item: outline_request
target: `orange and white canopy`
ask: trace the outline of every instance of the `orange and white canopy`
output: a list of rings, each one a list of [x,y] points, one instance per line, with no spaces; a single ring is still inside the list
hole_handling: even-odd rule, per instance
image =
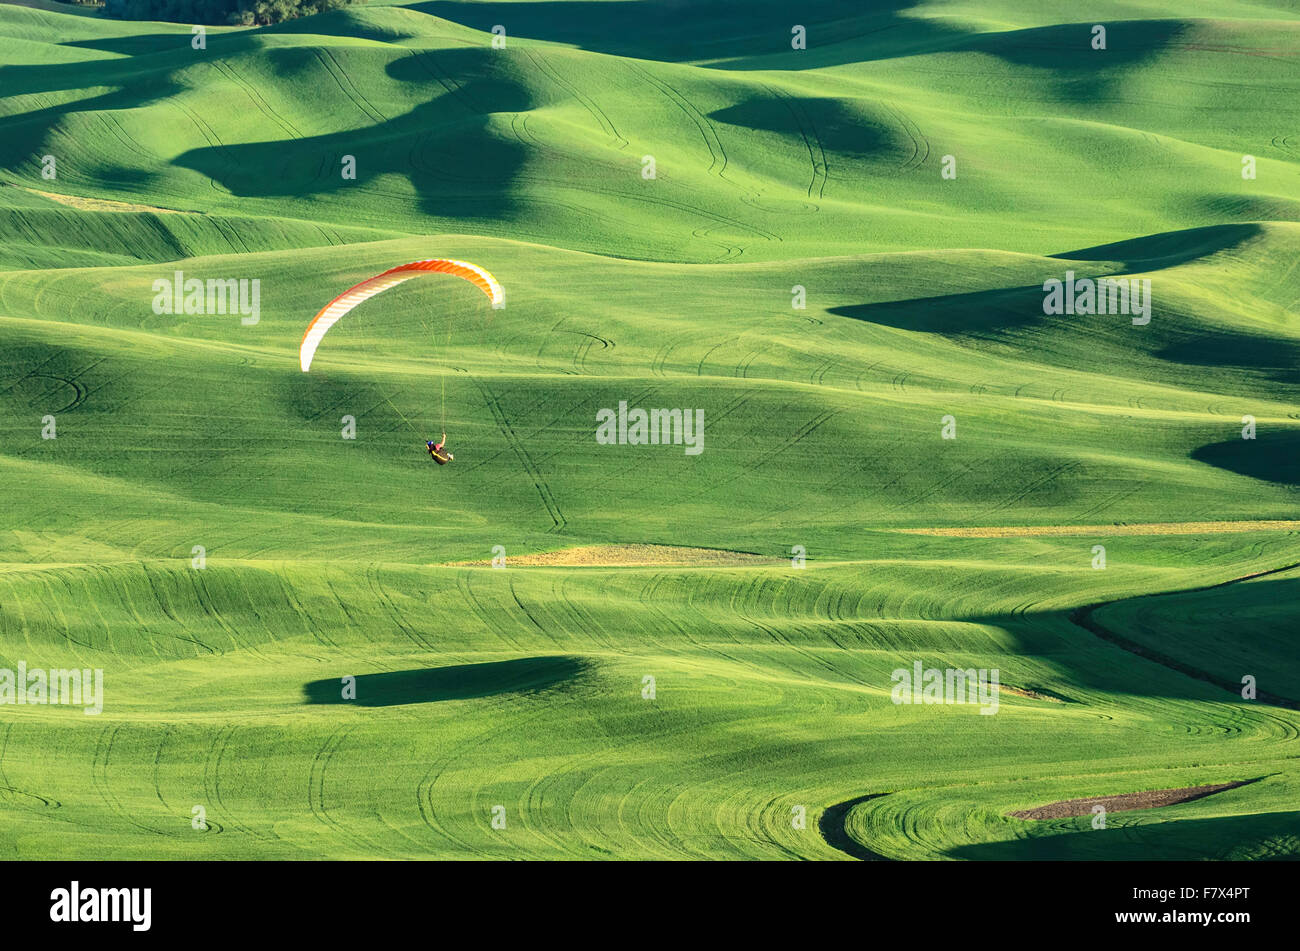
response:
[[[355,285],[331,301],[312,319],[305,332],[300,349],[300,365],[303,372],[308,371],[317,348],[329,329],[357,305],[395,286],[413,278],[431,274],[447,274],[465,279],[487,294],[494,308],[504,307],[504,293],[502,287],[490,273],[481,267],[467,262],[443,259],[428,259],[395,267]]]

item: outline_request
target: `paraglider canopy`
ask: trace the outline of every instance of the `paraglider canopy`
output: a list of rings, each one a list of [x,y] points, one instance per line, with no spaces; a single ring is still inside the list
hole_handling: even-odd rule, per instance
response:
[[[491,274],[481,267],[467,262],[444,259],[428,259],[395,267],[355,285],[331,301],[315,316],[306,329],[300,348],[300,367],[303,372],[308,372],[317,348],[330,328],[359,304],[395,286],[413,278],[431,274],[447,274],[465,279],[483,291],[490,299],[495,310],[505,305],[503,288]]]

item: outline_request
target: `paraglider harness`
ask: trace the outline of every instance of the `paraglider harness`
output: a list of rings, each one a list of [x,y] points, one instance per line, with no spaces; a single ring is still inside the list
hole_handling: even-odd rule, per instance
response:
[[[443,449],[444,443],[435,443],[431,441],[426,441],[427,449],[434,461],[440,465],[444,465],[453,460],[454,457]]]

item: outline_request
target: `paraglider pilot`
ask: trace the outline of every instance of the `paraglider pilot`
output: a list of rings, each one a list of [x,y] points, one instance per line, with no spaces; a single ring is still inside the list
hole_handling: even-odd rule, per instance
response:
[[[440,465],[444,465],[453,460],[455,456],[443,450],[446,442],[446,436],[444,432],[441,442],[435,443],[431,441],[426,441],[427,449],[434,461]]]

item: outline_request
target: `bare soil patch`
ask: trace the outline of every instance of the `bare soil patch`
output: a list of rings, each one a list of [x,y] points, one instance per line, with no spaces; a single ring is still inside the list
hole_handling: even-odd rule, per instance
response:
[[[1073,702],[1055,693],[1010,685],[1004,683],[999,683],[999,691],[1030,699],[1059,703]]]
[[[86,211],[127,212],[146,212],[170,214],[187,214],[181,210],[104,199],[90,198],[52,193],[23,186],[15,186],[29,192],[73,208]]]
[[[1246,785],[1250,780],[1172,789],[1147,791],[1110,796],[1075,799],[1055,802],[1030,809],[1011,812],[1008,816],[1030,820],[1044,820],[1091,815],[1094,806],[1101,805],[1109,812],[1156,808],[1196,800],[1226,790]]]
[[[645,544],[610,544],[584,546],[525,555],[507,556],[506,565],[511,568],[522,567],[631,567],[654,566],[722,566],[776,564],[780,560],[753,553],[713,549]],[[454,563],[473,567],[490,566],[490,560]]]

